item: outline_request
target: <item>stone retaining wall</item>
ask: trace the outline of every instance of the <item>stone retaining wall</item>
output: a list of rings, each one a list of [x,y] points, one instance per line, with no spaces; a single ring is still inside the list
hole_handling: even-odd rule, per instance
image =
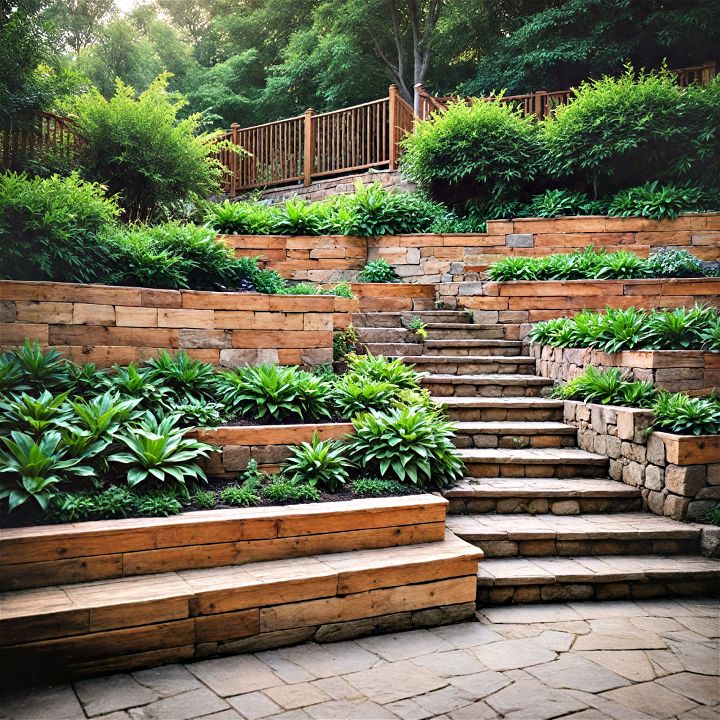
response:
[[[476,322],[503,325],[506,339],[526,338],[532,323],[563,316],[570,316],[584,309],[602,310],[607,306],[615,308],[672,308],[704,303],[720,307],[720,278],[699,278],[693,279],[607,280],[533,281],[496,282],[486,281],[438,284],[438,300],[448,309],[463,309],[472,311]]]
[[[275,269],[288,279],[332,282],[350,280],[367,260],[385,258],[393,265],[402,279],[418,283],[454,283],[475,281],[490,264],[508,256],[544,256],[557,253],[567,253],[593,245],[611,250],[626,249],[645,257],[654,247],[672,247],[688,249],[701,260],[720,260],[720,213],[686,215],[672,220],[586,216],[547,219],[489,220],[486,233],[460,234],[413,234],[365,239],[342,236],[309,237],[224,235],[227,243],[240,255],[260,256],[268,267]]]
[[[75,362],[93,362],[102,367],[139,361],[155,355],[161,350],[184,350],[194,358],[227,367],[264,362],[313,365],[332,361],[333,318],[336,298],[329,296],[279,296],[250,293],[201,292],[43,282],[1,281],[0,286],[0,348],[5,349],[21,344],[27,339],[36,340],[43,346],[54,346]]]
[[[656,385],[671,392],[688,392],[692,394],[702,394],[720,386],[720,353],[707,352],[695,350],[626,351],[613,354],[587,348],[558,348],[530,342],[530,353],[535,357],[537,374],[559,381],[567,381],[582,373],[587,366],[591,365],[598,369],[617,367],[632,373],[635,379],[652,382]]]
[[[678,519],[700,520],[709,509],[720,501],[720,436],[680,436],[658,432],[646,433],[653,417],[651,411],[570,401],[565,401],[565,421],[578,427],[578,445],[585,450],[610,457],[609,472],[612,478],[640,489],[644,508],[654,513]]]

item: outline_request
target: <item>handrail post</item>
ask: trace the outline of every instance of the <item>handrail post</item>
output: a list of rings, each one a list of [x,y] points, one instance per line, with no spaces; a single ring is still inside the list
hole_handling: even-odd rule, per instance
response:
[[[422,83],[418,83],[414,85],[414,124],[419,120],[424,118],[425,113],[424,111],[425,107],[424,91],[424,87]]]
[[[709,84],[711,80],[715,77],[716,73],[716,64],[713,60],[712,62],[707,62],[703,64],[701,84],[705,86]]]
[[[396,126],[397,122],[396,117],[396,97],[398,90],[397,85],[391,84],[389,87],[388,136],[389,140],[389,170],[395,170],[397,166],[397,157]]]
[[[239,159],[237,147],[239,144],[239,123],[231,123],[231,142],[234,148],[231,150],[230,165],[231,172],[230,193],[230,197],[236,197],[239,183],[238,173],[239,169]]]
[[[315,144],[315,139],[313,121],[314,109],[310,108],[304,112],[304,185],[307,186],[311,185],[314,164]]]

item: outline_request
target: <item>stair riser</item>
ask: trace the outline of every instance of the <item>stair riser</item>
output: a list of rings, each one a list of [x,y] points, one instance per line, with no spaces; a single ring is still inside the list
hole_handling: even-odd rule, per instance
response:
[[[519,477],[537,478],[542,477],[570,478],[570,477],[593,478],[607,476],[607,467],[605,463],[597,465],[588,463],[564,464],[506,463],[502,464],[479,462],[470,460],[465,463],[466,467],[466,476],[470,478]]]
[[[547,409],[530,407],[524,408],[469,408],[446,408],[445,412],[448,418],[453,421],[460,422],[485,421],[489,422],[504,421],[548,421],[561,422],[563,418],[563,412],[561,408],[551,408]]]
[[[607,513],[641,511],[641,498],[586,498],[555,496],[546,498],[540,497],[504,497],[463,498],[449,498],[448,513],[453,515],[498,513],[499,514],[512,514],[523,513],[538,514],[573,515],[591,513]]]
[[[463,328],[453,329],[449,328],[443,329],[436,329],[428,328],[428,339],[434,340],[443,339],[504,339],[504,329],[502,326],[492,327],[480,327],[469,329],[461,329]]]
[[[468,374],[492,374],[490,373],[535,375],[535,364],[521,363],[512,363],[487,361],[465,362],[428,362],[420,359],[412,361],[418,371],[422,371],[441,374],[463,375]]]
[[[491,540],[476,536],[459,533],[458,536],[483,550],[485,558],[536,557],[566,557],[620,555],[677,555],[700,554],[699,538],[680,538],[676,539],[660,538],[632,539],[578,539],[566,540],[544,539],[508,540],[507,539]]]
[[[513,356],[522,354],[520,348],[514,347],[506,347],[499,345],[492,345],[476,347],[457,347],[438,345],[425,346],[425,354],[437,355],[447,357],[465,357],[471,355],[483,355],[497,357]]]
[[[423,323],[466,324],[471,321],[467,313],[448,311],[443,312],[423,311],[415,312],[389,313],[361,313],[353,314],[353,324],[357,326],[379,328],[399,328],[404,327],[414,318],[420,318]]]
[[[362,327],[357,329],[358,338],[361,343],[409,343],[414,344],[417,339],[416,335],[403,328],[380,328]]]
[[[478,585],[478,608],[512,604],[562,602],[584,600],[641,600],[653,598],[714,594],[720,591],[720,581],[716,578],[697,579],[693,574],[687,575],[679,573],[676,579],[663,582],[653,582],[634,580],[623,582],[597,583],[558,583],[547,585],[523,585],[486,587]]]
[[[439,397],[547,397],[551,389],[545,385],[536,385],[532,384],[524,385],[512,384],[504,385],[499,377],[497,384],[462,384],[429,382],[423,381],[422,385],[429,390],[432,395]],[[522,410],[522,414],[511,419],[538,419],[527,415],[527,411]]]
[[[401,343],[362,343],[363,346],[367,353],[374,355],[394,356],[411,355],[417,355],[422,354],[424,348],[422,344]]]
[[[454,440],[456,448],[500,448],[507,449],[576,447],[576,440],[575,435],[548,434],[526,435],[510,435],[479,433],[471,434],[460,431]]]

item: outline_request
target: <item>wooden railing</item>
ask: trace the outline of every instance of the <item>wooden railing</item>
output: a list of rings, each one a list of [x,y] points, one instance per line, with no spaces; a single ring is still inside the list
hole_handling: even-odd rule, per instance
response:
[[[20,169],[26,160],[50,149],[59,159],[64,159],[70,166],[74,163],[83,141],[71,119],[46,112],[39,112],[20,117],[8,128],[0,130],[0,167],[7,169]]]
[[[250,189],[302,182],[307,186],[315,179],[376,168],[396,169],[400,148],[400,140],[412,129],[415,117],[411,106],[399,95],[396,86],[391,85],[385,98],[330,112],[318,113],[310,109],[300,116],[242,129],[235,123],[223,137],[242,147],[245,153],[239,156],[230,149],[223,149],[218,156],[227,169],[223,179],[223,189],[232,196]]]

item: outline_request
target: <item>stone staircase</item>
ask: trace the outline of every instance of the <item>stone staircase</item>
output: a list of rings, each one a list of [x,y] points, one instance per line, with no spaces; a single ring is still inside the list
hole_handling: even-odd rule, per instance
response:
[[[521,342],[502,339],[495,325],[474,324],[464,311],[440,311],[411,313],[362,313],[352,319],[366,351],[398,357],[427,373],[422,382],[457,425],[456,443],[467,467],[465,481],[442,493],[451,503],[447,526],[455,535],[482,549],[485,555],[478,573],[478,605],[593,599],[640,598],[714,592],[720,589],[720,562],[700,555],[700,527],[641,512],[640,490],[608,478],[608,458],[576,447],[576,428],[563,422],[563,402],[546,397],[553,381],[534,375],[534,361],[523,353]],[[428,335],[424,342],[405,327],[414,316],[422,318]]]

